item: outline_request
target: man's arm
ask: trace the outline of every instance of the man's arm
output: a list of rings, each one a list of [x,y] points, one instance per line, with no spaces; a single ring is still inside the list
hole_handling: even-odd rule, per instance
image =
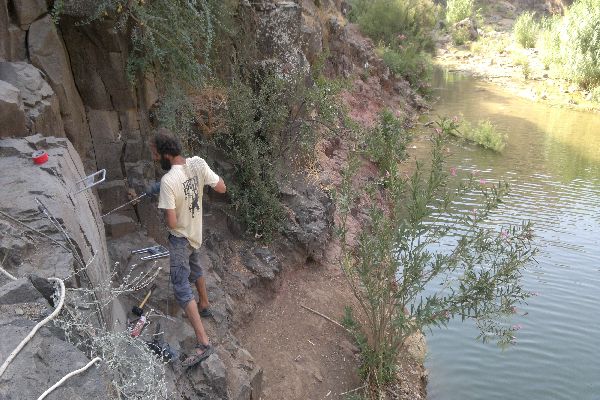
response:
[[[175,229],[177,226],[177,218],[175,209],[165,209],[165,216],[167,227],[171,229]]]
[[[219,177],[219,181],[217,183],[213,188],[217,193],[221,193],[222,194],[226,192],[226,186],[222,178]]]

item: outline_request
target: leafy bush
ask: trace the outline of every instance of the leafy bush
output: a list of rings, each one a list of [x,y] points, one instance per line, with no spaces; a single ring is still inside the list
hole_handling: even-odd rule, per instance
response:
[[[486,148],[499,152],[503,151],[506,144],[506,135],[498,131],[494,125],[488,120],[479,121],[476,125],[474,125],[464,120],[460,125],[456,121],[452,120],[443,119],[441,128],[451,135],[463,138],[478,144]]]
[[[81,24],[86,24],[101,20],[113,22],[113,28],[130,36],[130,48],[126,68],[129,79],[134,84],[141,74],[154,73],[161,97],[156,115],[159,124],[172,130],[176,133],[184,136],[189,134],[191,118],[186,96],[188,91],[200,88],[211,74],[211,65],[216,41],[224,42],[234,28],[231,16],[236,14],[237,5],[232,0],[198,0],[194,1],[180,0],[127,1],[117,0],[100,0],[96,2],[83,2],[59,0],[53,2],[52,15],[55,21],[59,21],[61,13],[82,16]]]
[[[376,127],[370,130],[366,139],[366,154],[369,159],[379,165],[380,170],[385,171],[390,173],[394,171],[405,156],[406,147],[409,140],[409,136],[403,128],[400,120],[389,110],[385,110],[380,115],[380,120]]]
[[[531,48],[535,46],[538,33],[540,29],[538,22],[534,19],[534,13],[526,11],[519,16],[515,22],[513,29],[513,35],[516,42],[525,48]]]
[[[457,46],[460,46],[468,42],[471,38],[470,29],[466,26],[458,26],[450,29],[451,36],[453,44]]]
[[[560,37],[560,48],[558,56],[561,61],[563,74],[565,78],[572,80],[584,88],[600,85],[600,32],[598,28],[600,23],[600,3],[593,0],[579,0],[571,6],[559,24],[558,30]]]
[[[376,42],[382,42],[387,45],[395,44],[399,35],[403,35],[412,43],[419,46],[419,50],[433,51],[433,41],[431,34],[439,13],[439,8],[430,0],[373,0],[369,2],[361,1],[352,2],[353,7],[356,7],[355,18],[362,31]]]
[[[426,53],[433,51],[434,43],[431,33],[438,18],[440,7],[436,5],[430,0],[353,0],[350,19],[358,23],[362,32],[379,44],[377,52],[393,73],[406,79],[418,90],[424,92],[427,86],[422,83],[427,79],[431,68],[431,57]]]
[[[474,0],[447,0],[446,9],[446,21],[451,25],[464,19],[473,17],[475,12],[474,5]]]
[[[514,58],[514,64],[521,67],[523,75],[526,80],[530,78],[531,70],[530,62],[528,56],[523,54],[517,54]]]
[[[227,103],[224,129],[211,139],[226,155],[233,167],[229,192],[237,215],[248,231],[256,237],[268,242],[280,230],[284,216],[277,182],[295,167],[299,167],[311,161],[317,140],[326,132],[337,133],[337,120],[345,114],[335,97],[344,85],[340,82],[328,80],[320,76],[314,76],[314,83],[309,86],[301,76],[282,78],[275,75],[269,75],[259,80],[246,82],[236,78],[227,89]]]
[[[536,46],[539,50],[540,58],[546,70],[550,69],[550,66],[558,61],[558,56],[560,49],[560,38],[555,28],[556,25],[551,25],[546,28],[542,27],[539,32],[537,37]]]
[[[424,81],[428,79],[432,72],[432,65],[431,56],[427,53],[421,51],[416,47],[410,44],[406,44],[401,50],[395,50],[390,47],[384,46],[377,47],[376,53],[382,57],[384,62],[392,72],[398,76],[402,76],[414,87],[418,89],[425,89],[422,85]]]
[[[343,322],[354,334],[362,354],[361,374],[368,382],[370,398],[377,399],[385,392],[386,384],[394,379],[398,354],[406,338],[416,331],[428,327],[445,326],[452,317],[475,320],[481,331],[481,340],[496,337],[500,344],[512,343],[515,329],[504,322],[503,317],[512,313],[515,305],[525,300],[529,295],[521,286],[521,270],[533,257],[530,224],[505,228],[499,232],[481,227],[489,214],[501,201],[507,190],[506,184],[488,185],[473,178],[462,180],[457,187],[448,183],[449,174],[445,172],[444,150],[450,126],[447,120],[440,122],[441,129],[432,138],[431,166],[426,169],[418,161],[413,175],[404,178],[398,169],[381,170],[381,178],[358,191],[352,184],[354,174],[359,164],[358,158],[351,158],[336,199],[341,215],[338,231],[342,247],[341,266],[358,302],[359,319],[348,309]],[[456,215],[457,225],[467,229],[436,223],[435,218],[441,214],[454,214],[453,202],[476,193],[483,203],[476,213]],[[351,240],[348,234],[348,217],[353,209],[363,202],[367,198],[369,220]],[[458,235],[453,247],[446,252],[435,245],[449,235]],[[424,293],[425,288],[434,286],[440,289],[429,296]]]
[[[554,65],[559,75],[565,79],[573,81],[585,89],[600,85],[600,36],[598,27],[600,23],[600,3],[594,0],[577,0],[565,13],[564,17],[551,21],[551,26],[546,28],[542,34],[539,43],[544,64],[548,66]]]

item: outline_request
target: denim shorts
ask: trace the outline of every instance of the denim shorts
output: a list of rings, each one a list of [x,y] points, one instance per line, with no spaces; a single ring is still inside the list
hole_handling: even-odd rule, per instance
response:
[[[203,271],[200,262],[200,255],[198,249],[194,249],[185,237],[179,237],[169,234],[168,240],[168,244],[170,255],[170,277],[175,297],[179,305],[183,308],[191,301],[195,299],[190,283],[195,283],[197,279],[203,276]]]

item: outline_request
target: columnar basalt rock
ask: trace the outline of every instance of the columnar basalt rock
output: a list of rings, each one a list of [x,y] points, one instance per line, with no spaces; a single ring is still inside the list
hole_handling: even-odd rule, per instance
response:
[[[15,86],[19,91],[19,95],[23,104],[26,120],[26,129],[16,136],[25,136],[29,133],[42,133],[46,136],[64,137],[65,133],[60,113],[60,107],[58,99],[53,90],[44,79],[41,72],[32,65],[24,62],[0,62],[0,80],[7,82]],[[5,131],[0,133],[0,136],[12,136]]]
[[[45,16],[31,24],[28,33],[28,51],[32,64],[44,72],[48,79],[50,85],[58,97],[63,121],[67,137],[71,140],[79,153],[87,162],[88,169],[92,170],[95,163],[93,144],[90,134],[83,104],[71,72],[71,68],[68,55],[63,42],[50,16]]]
[[[1,125],[0,137],[17,136],[23,136],[27,133],[25,125],[25,114],[22,100],[18,88],[7,82],[0,80],[0,127]]]

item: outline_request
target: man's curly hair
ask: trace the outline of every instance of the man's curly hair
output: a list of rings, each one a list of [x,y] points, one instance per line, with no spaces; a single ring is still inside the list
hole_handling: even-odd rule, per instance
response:
[[[169,130],[163,128],[159,128],[154,138],[154,143],[158,154],[162,155],[166,155],[177,156],[181,154],[181,145],[179,141]]]

